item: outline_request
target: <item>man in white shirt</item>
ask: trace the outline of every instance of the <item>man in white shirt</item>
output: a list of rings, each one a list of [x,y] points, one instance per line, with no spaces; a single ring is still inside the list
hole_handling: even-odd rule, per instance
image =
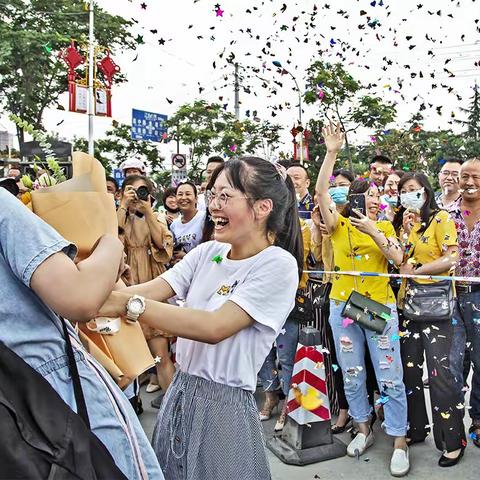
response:
[[[447,159],[441,169],[438,176],[441,191],[436,194],[436,201],[439,207],[443,209],[448,209],[460,197],[459,188],[459,178],[461,166],[463,161],[459,159]]]

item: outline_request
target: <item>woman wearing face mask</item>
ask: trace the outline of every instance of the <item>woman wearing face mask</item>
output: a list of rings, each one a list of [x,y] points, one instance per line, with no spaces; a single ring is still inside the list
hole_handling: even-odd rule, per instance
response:
[[[404,380],[407,391],[409,422],[408,443],[412,444],[424,441],[430,430],[425,401],[422,379],[424,355],[427,362],[432,412],[433,433],[437,448],[443,452],[439,462],[439,466],[446,467],[454,465],[461,459],[466,444],[462,409],[457,406],[464,402],[459,395],[449,363],[453,334],[452,320],[427,322],[419,320],[403,320],[402,355],[404,366]],[[455,264],[457,253],[457,235],[455,225],[448,212],[439,209],[435,201],[434,192],[426,176],[421,173],[406,173],[399,182],[400,201],[401,206],[395,217],[394,224],[405,244],[405,257],[399,271],[404,274],[433,275],[448,275]],[[430,280],[415,279],[419,283],[435,283]],[[399,296],[400,306],[405,292],[401,290]],[[403,280],[402,289],[410,288]]]
[[[172,265],[181,260],[187,253],[200,244],[203,234],[203,229],[206,213],[205,211],[199,211],[197,207],[197,190],[195,184],[189,181],[178,184],[176,191],[176,198],[178,207],[180,210],[180,216],[172,222],[170,228],[174,236],[175,245]]]
[[[387,178],[384,187],[384,194],[381,198],[382,218],[393,222],[394,217],[396,209],[398,205],[398,184],[405,172],[401,171],[393,171]]]
[[[353,456],[362,455],[375,441],[369,422],[373,410],[368,401],[366,385],[365,348],[369,349],[382,399],[388,397],[388,401],[384,403],[385,420],[383,424],[386,432],[394,438],[394,449],[390,464],[390,473],[395,476],[405,476],[410,469],[408,450],[405,438],[407,427],[407,403],[402,371],[398,333],[398,321],[394,297],[387,279],[382,277],[364,277],[358,282],[355,277],[344,275],[334,275],[330,297],[330,323],[334,337],[337,356],[344,378],[344,385],[351,415],[358,426],[359,432],[347,447],[347,454]],[[343,143],[344,137],[339,124],[335,128],[331,123],[323,131],[327,153],[318,176],[316,187],[322,217],[333,244],[335,270],[342,271],[356,270],[387,273],[389,261],[400,265],[403,255],[392,225],[385,221],[376,221],[380,203],[380,195],[377,187],[364,180],[355,180],[349,188],[349,201],[353,201],[352,194],[364,194],[366,215],[348,206],[342,215],[332,208],[328,191],[328,180],[332,173],[337,154]],[[352,291],[388,306],[392,310],[381,335],[363,328],[356,322],[344,322],[343,308]]]
[[[122,186],[120,207],[117,212],[119,226],[123,231],[122,239],[127,257],[126,262],[130,267],[132,283],[137,284],[147,282],[157,277],[166,270],[165,265],[170,261],[173,251],[173,239],[165,221],[152,210],[152,200],[153,187],[148,178],[138,175],[131,175],[126,178]],[[156,364],[156,376],[150,377],[150,383],[147,387],[150,393],[158,389],[157,382],[165,391],[168,386],[174,373],[174,366],[169,357],[168,350],[168,340],[162,337],[160,332],[147,326],[142,326],[145,337],[153,356],[161,358],[161,362]]]
[[[330,404],[332,414],[338,413],[336,421],[332,426],[332,433],[336,434],[343,433],[351,424],[351,418],[348,414],[348,404],[345,394],[341,369],[334,369],[331,365],[339,365],[336,357],[333,336],[328,320],[329,316],[329,293],[331,289],[332,274],[324,274],[320,281],[310,277],[309,287],[311,291],[311,297],[315,299],[315,293],[318,288],[322,295],[322,309],[315,308],[314,313],[317,326],[321,332],[322,343],[330,352],[330,356],[326,358],[325,365]],[[320,215],[317,196],[315,194],[315,207],[312,213],[312,234],[311,248],[314,258],[322,270],[333,271],[334,265],[332,243]],[[339,213],[343,211],[348,201],[347,197],[349,188],[354,179],[352,173],[348,170],[336,169],[330,179],[330,187],[328,192]]]
[[[257,373],[293,306],[300,275],[303,269],[302,240],[294,187],[290,177],[278,172],[273,164],[254,156],[230,160],[213,173],[214,187],[206,197],[208,207],[215,222],[215,240],[201,244],[189,252],[184,259],[157,279],[146,284],[113,293],[102,308],[100,314],[109,316],[122,315],[127,311],[141,322],[178,336],[177,357],[179,368],[162,404],[156,424],[152,442],[166,477],[170,480],[199,479],[230,479],[267,480],[271,478],[264,443],[262,430],[253,393],[256,389]],[[184,308],[159,302],[175,295],[185,299]],[[137,295],[146,295],[147,300]]]

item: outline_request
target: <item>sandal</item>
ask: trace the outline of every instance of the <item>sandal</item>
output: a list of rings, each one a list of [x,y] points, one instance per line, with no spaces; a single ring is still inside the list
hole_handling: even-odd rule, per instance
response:
[[[351,416],[348,416],[346,420],[346,423],[342,426],[340,426],[336,424],[331,426],[331,433],[334,434],[339,434],[344,432],[350,427],[353,420]]]
[[[276,402],[269,402],[267,399],[264,404],[260,412],[259,411],[260,420],[263,421],[269,420],[271,418],[273,410],[278,407],[279,403],[279,399],[277,398]]]

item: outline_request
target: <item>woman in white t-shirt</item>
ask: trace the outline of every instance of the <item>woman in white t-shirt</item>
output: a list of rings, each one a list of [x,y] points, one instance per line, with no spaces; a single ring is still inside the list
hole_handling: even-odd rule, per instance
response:
[[[201,241],[206,212],[198,210],[197,205],[197,190],[195,184],[189,181],[187,181],[178,185],[176,189],[176,195],[177,205],[180,210],[181,215],[171,223],[170,229],[174,236],[174,246],[173,265],[180,260],[190,251],[202,242]]]
[[[165,396],[155,427],[153,445],[166,477],[170,479],[232,479],[265,480],[270,478],[262,430],[253,393],[256,387],[257,374],[293,306],[302,266],[303,247],[293,182],[272,164],[256,157],[245,157],[229,161],[215,173],[214,187],[207,196],[210,213],[215,221],[215,240],[201,244],[186,255],[184,259],[160,277],[150,282],[113,293],[102,308],[99,315],[113,316],[124,315],[177,336],[177,358],[179,369]],[[183,308],[161,303],[175,294],[186,300]]]

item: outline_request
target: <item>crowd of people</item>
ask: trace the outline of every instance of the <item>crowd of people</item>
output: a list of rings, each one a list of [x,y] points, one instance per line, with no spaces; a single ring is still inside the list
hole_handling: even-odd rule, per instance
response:
[[[329,124],[323,130],[327,153],[313,187],[308,170],[297,161],[271,163],[256,157],[209,158],[202,186],[186,180],[159,193],[139,158],[122,163],[125,178],[120,186],[113,177],[106,177],[107,191],[114,196],[119,229],[118,238],[106,234],[86,260],[75,261],[76,249],[14,197],[21,194],[20,171],[11,171],[0,187],[0,275],[2,330],[0,341],[44,377],[71,409],[78,410],[67,359],[62,317],[76,323],[99,317],[127,316],[128,321],[139,322],[156,365],[147,376],[136,380],[122,392],[83,348],[71,324],[66,322],[81,380],[91,431],[102,441],[125,478],[207,479],[241,478],[264,480],[270,478],[261,421],[269,420],[279,408],[274,431],[282,432],[288,413],[286,398],[289,393],[300,327],[307,323],[321,330],[330,408],[335,417],[331,433],[351,432],[347,455],[358,458],[374,444],[373,424],[379,420],[385,433],[377,441],[392,443],[390,474],[404,477],[410,470],[409,448],[433,434],[441,468],[458,464],[469,442],[480,448],[480,282],[480,159],[446,159],[438,173],[438,194],[425,172],[396,170],[394,161],[380,154],[371,160],[368,174],[357,178],[348,170],[335,168],[345,138],[340,126]],[[150,445],[135,414],[142,411],[138,385],[145,380],[147,392],[162,391],[151,404],[160,409]],[[301,322],[294,306],[299,296],[310,300],[313,308]],[[265,398],[259,410],[253,395],[259,386]],[[431,420],[428,416],[424,388],[430,388]],[[467,434],[464,428],[464,415],[472,419]],[[464,397],[470,389],[469,405]],[[19,314],[24,328],[18,328]]]

